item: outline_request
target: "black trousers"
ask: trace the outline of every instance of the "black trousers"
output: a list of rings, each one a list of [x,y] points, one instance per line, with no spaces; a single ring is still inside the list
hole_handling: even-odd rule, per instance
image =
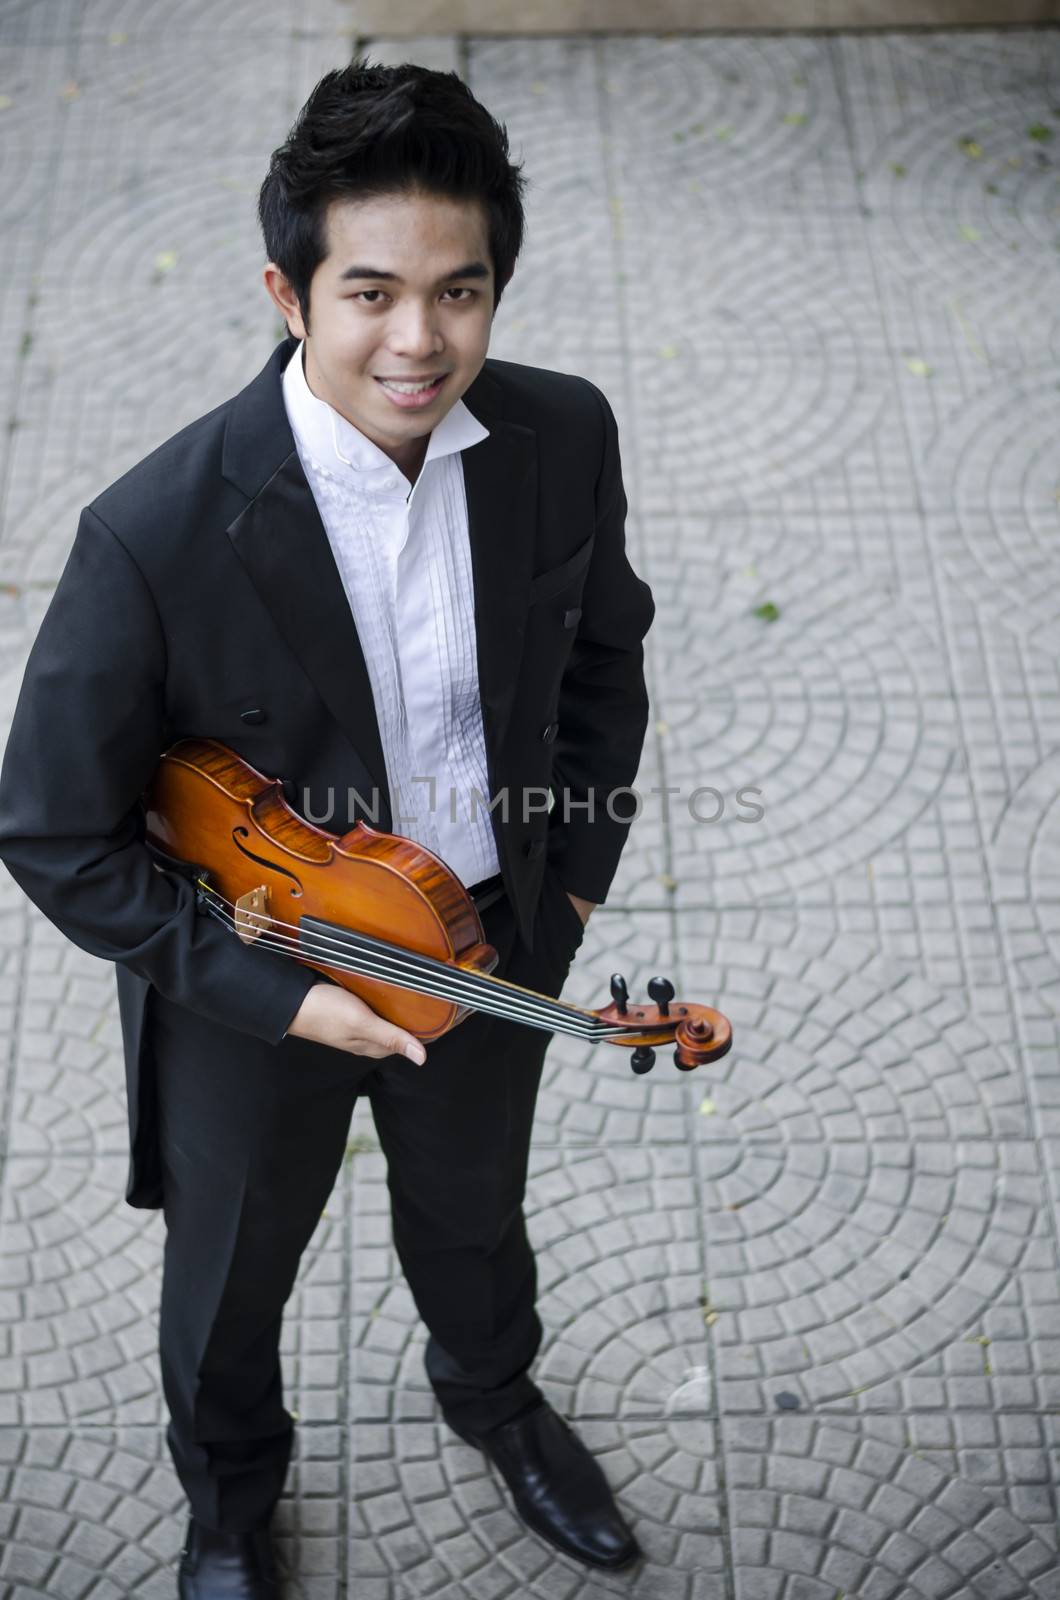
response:
[[[246,1530],[266,1523],[283,1487],[293,1442],[293,1420],[283,1403],[279,1346],[284,1305],[343,1161],[352,1110],[359,1095],[367,1096],[387,1166],[394,1240],[401,1266],[429,1335],[425,1367],[444,1416],[459,1432],[475,1432],[509,1419],[541,1393],[527,1374],[543,1335],[535,1308],[536,1274],[522,1211],[535,1101],[550,1033],[476,1013],[432,1045],[421,1067],[398,1055],[375,1060],[295,1038],[273,1046],[210,1021],[153,993],[147,1023],[156,1068],[166,1230],[160,1325],[161,1371],[169,1418],[166,1441],[195,1518],[215,1529]],[[580,919],[550,866],[546,866],[531,954],[519,938],[506,896],[481,912],[486,939],[499,951],[498,975],[557,997],[582,936]]]

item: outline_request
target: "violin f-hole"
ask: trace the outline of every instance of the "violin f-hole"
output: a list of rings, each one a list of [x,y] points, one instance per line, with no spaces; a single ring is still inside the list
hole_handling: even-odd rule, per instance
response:
[[[242,840],[249,837],[249,830],[242,826],[237,826],[232,829],[231,837],[234,845],[246,858],[288,879],[292,886],[291,892],[293,897],[302,897],[303,890],[298,878],[288,869],[254,853],[243,844]]]

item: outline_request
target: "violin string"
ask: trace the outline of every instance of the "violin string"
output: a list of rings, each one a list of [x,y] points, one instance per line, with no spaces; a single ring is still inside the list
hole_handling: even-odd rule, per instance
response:
[[[644,1024],[606,1024],[596,1017],[541,997],[539,1002],[531,993],[498,979],[477,990],[446,973],[442,980],[428,974],[421,976],[415,965],[390,958],[393,975],[381,975],[377,956],[340,948],[338,955],[327,947],[327,942],[313,934],[302,934],[300,938],[275,933],[263,926],[254,941],[292,957],[316,954],[330,967],[453,1001],[465,1000],[473,1008],[551,1031],[560,1031],[579,1038],[618,1038],[647,1032]],[[210,888],[207,892],[222,904],[207,903],[216,917],[236,932],[252,923],[253,913],[245,913],[242,925],[223,907],[232,905]],[[503,990],[510,990],[511,999],[502,998]],[[472,984],[479,975],[469,974]]]
[[[632,1033],[639,1035],[645,1031],[644,1027],[628,1028],[608,1026],[597,1019],[584,1023],[568,1020],[567,1015],[550,1016],[542,1009],[533,1012],[528,1006],[501,1002],[491,996],[485,1000],[473,998],[467,1000],[468,1007],[550,1031],[558,1031],[584,1039],[622,1037]],[[318,953],[328,969],[364,976],[373,980],[459,1003],[461,998],[452,989],[414,975],[408,976],[399,971],[383,975],[375,961],[337,956],[326,950]],[[262,931],[253,942],[295,959],[315,954],[311,941],[299,942],[284,936]],[[221,908],[211,905],[210,910],[215,917],[238,932],[240,926]]]
[[[419,972],[432,983],[431,994],[475,1003],[478,1010],[500,1001],[506,1004],[504,1015],[515,1016],[530,1008],[542,1016],[576,1023],[579,1033],[638,1034],[644,1031],[643,1024],[607,1024],[593,1014],[487,975],[457,971],[443,962],[373,938],[370,949],[358,946],[354,932],[337,928],[328,936],[254,912],[242,913],[252,927],[255,915],[262,916],[262,930],[290,929],[289,942],[299,948],[291,954],[309,951],[331,962],[336,957],[373,962],[385,961],[391,970],[418,983]],[[232,912],[239,909],[209,885],[200,885]],[[345,968],[372,977],[375,966],[362,966]],[[484,1003],[478,1006],[475,996],[481,995]]]
[[[521,991],[512,986],[512,1000],[503,996],[503,982],[498,981],[498,989],[485,992],[470,992],[457,984],[422,978],[412,970],[405,971],[393,962],[394,974],[379,974],[377,958],[367,955],[356,959],[350,954],[336,955],[325,947],[317,951],[311,935],[300,940],[262,930],[256,941],[291,957],[318,955],[333,969],[413,988],[419,992],[458,1002],[465,1000],[471,1008],[522,1021],[535,1019],[536,1025],[551,1030],[560,1030],[577,1038],[618,1038],[645,1033],[644,1026],[626,1026],[604,1022],[592,1014],[554,1005],[545,996],[539,1001],[529,990]],[[239,933],[239,924],[228,913],[211,906],[217,917]]]

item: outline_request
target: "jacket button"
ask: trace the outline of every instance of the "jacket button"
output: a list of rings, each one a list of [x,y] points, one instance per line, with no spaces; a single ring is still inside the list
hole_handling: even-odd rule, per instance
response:
[[[546,841],[542,840],[528,840],[524,846],[524,853],[529,860],[537,859],[544,851],[546,847]]]
[[[563,621],[564,628],[570,628],[574,626],[580,618],[582,613],[581,608],[572,608],[565,611]]]
[[[266,713],[263,709],[257,708],[253,708],[245,711],[240,714],[241,720],[247,724],[259,724],[266,721]]]
[[[558,723],[550,723],[541,731],[541,738],[543,742],[550,744],[555,741],[558,731]]]

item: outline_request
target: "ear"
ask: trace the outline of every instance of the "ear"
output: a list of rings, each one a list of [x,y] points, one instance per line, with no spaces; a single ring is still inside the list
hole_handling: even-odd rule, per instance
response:
[[[274,263],[268,262],[263,271],[263,280],[267,291],[286,322],[290,333],[297,338],[305,338],[307,334],[297,296],[285,275]]]

